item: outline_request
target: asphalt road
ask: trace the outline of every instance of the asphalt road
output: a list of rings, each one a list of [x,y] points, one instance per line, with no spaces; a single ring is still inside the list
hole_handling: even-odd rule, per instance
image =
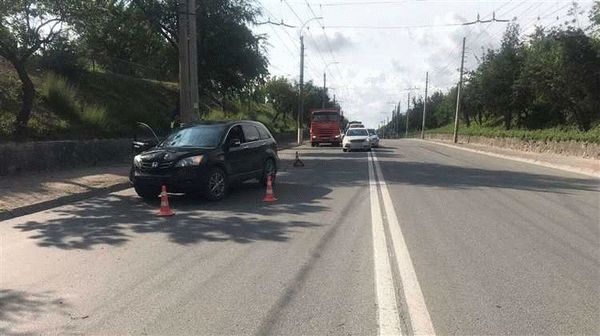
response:
[[[237,186],[226,200],[215,204],[183,196],[172,199],[176,217],[156,218],[157,203],[145,204],[131,189],[18,218],[0,222],[0,334],[50,334],[295,335],[456,334],[460,335],[539,334],[600,334],[600,180],[538,166],[489,157],[421,141],[387,141],[371,155],[367,153],[343,153],[337,148],[299,148],[306,167],[292,168],[293,150],[282,151],[282,170],[275,188],[277,203],[263,204],[264,190],[251,183]]]

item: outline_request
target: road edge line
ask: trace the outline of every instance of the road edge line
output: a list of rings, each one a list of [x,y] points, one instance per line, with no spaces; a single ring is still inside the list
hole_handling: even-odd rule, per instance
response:
[[[377,302],[378,324],[378,335],[401,335],[400,319],[391,265],[381,210],[381,205],[378,193],[378,185],[373,168],[371,155],[369,155],[368,160],[369,183],[373,245],[375,286]]]
[[[518,157],[509,155],[501,154],[490,152],[483,150],[468,148],[457,145],[449,144],[441,142],[429,140],[415,139],[408,139],[410,140],[423,141],[421,142],[431,143],[447,147],[466,151],[489,156],[499,158],[510,160],[523,163],[527,163],[548,168],[555,169],[572,173],[580,174],[595,178],[600,180],[600,172],[597,172],[586,169],[576,168],[572,166],[558,164],[554,164],[537,160]]]
[[[373,153],[372,155],[375,168],[375,172],[382,195],[384,208],[389,228],[396,261],[399,272],[413,332],[416,335],[435,335],[435,330],[433,326],[417,276],[403,235],[401,229],[386,182],[385,182],[377,156]]]

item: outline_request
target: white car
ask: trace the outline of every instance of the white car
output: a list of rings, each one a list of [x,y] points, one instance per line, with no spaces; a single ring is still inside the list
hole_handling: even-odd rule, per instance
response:
[[[364,150],[371,151],[371,144],[368,133],[367,129],[363,128],[351,128],[346,131],[343,141],[342,146],[344,152],[354,150]]]
[[[380,146],[379,145],[380,139],[375,130],[376,129],[368,129],[369,137],[371,142],[371,146],[376,148]]]

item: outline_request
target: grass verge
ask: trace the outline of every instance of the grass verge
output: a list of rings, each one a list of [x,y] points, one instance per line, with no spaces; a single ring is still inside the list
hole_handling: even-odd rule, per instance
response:
[[[594,143],[600,143],[600,124],[589,131],[584,132],[574,129],[554,128],[534,130],[516,129],[506,130],[502,128],[490,127],[484,127],[474,124],[469,127],[463,127],[459,128],[459,135],[466,136],[480,136],[493,138],[497,137],[502,138],[517,138],[522,140],[553,141],[559,142],[570,141]],[[453,125],[447,125],[443,127],[426,131],[427,134],[453,134]]]

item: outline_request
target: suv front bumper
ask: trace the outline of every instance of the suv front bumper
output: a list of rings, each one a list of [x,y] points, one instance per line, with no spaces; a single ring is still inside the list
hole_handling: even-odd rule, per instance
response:
[[[192,167],[171,168],[168,172],[143,172],[133,166],[130,176],[130,180],[133,185],[138,188],[155,189],[159,190],[164,184],[169,192],[180,193],[187,193],[200,191],[202,186],[206,183],[208,170],[205,166],[196,166]]]

